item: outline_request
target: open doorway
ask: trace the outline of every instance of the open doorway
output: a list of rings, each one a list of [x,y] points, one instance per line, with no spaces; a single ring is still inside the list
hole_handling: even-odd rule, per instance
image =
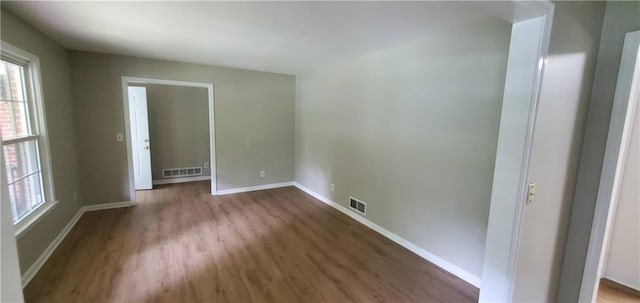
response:
[[[135,191],[153,189],[156,185],[211,180],[211,194],[216,193],[215,147],[213,115],[213,84],[141,78],[123,77],[123,89],[129,172],[130,195],[133,203],[136,196]]]
[[[640,31],[628,33],[625,37],[610,123],[595,211],[580,292],[579,302],[623,302],[626,298],[630,300],[640,300],[640,224],[638,218],[640,214],[640,198],[638,190],[640,177]]]

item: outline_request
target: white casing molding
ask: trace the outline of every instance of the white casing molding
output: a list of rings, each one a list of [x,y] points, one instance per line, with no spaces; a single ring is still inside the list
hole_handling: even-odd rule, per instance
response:
[[[554,9],[554,4],[550,1],[515,1],[520,8],[537,10],[540,16],[513,23],[512,28],[502,109],[498,138],[489,217],[487,228],[482,276],[482,283],[479,296],[479,302],[512,302],[517,274],[516,269],[520,246],[525,199],[529,184],[536,180],[530,180],[530,167],[537,113],[537,108],[550,40]]]

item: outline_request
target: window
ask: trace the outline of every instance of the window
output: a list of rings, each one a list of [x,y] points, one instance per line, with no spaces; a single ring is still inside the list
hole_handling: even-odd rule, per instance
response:
[[[0,63],[0,129],[4,167],[4,177],[7,181],[13,221],[18,235],[34,223],[54,205],[53,189],[50,170],[44,113],[39,80],[39,66],[37,57],[3,42]]]

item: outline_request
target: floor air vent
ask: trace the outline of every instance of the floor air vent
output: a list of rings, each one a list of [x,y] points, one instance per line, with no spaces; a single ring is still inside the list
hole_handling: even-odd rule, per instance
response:
[[[184,168],[176,168],[164,169],[162,170],[163,178],[170,178],[183,177],[198,176],[202,175],[202,167],[188,167]]]
[[[349,206],[356,211],[364,215],[366,215],[366,203],[356,199],[352,197],[350,197],[349,200]]]

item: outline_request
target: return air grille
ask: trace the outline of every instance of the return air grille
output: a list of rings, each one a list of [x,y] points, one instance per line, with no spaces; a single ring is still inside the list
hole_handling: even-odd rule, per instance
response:
[[[349,197],[349,204],[350,208],[364,215],[366,215],[366,203],[352,197]]]
[[[176,178],[183,177],[198,176],[202,175],[202,167],[188,167],[184,168],[176,168],[164,169],[162,170],[163,178]]]

